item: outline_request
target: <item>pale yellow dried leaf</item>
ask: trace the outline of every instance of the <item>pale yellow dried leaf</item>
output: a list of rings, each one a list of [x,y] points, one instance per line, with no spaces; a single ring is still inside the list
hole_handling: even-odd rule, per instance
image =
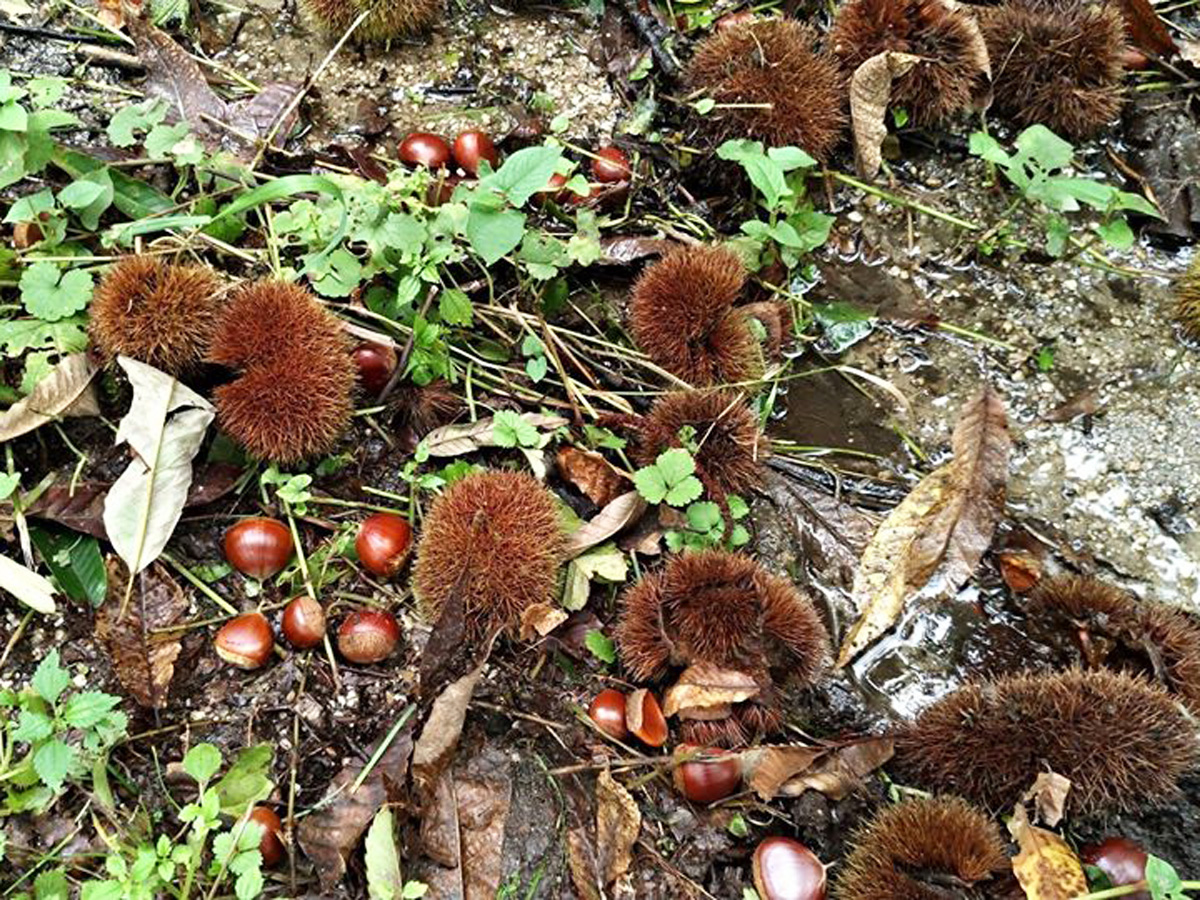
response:
[[[1088,892],[1087,881],[1080,861],[1063,839],[1053,832],[1030,824],[1023,805],[1018,805],[1008,824],[1009,830],[1020,849],[1012,861],[1013,870],[1028,900],[1071,900]]]
[[[726,669],[707,662],[702,662],[688,667],[664,696],[663,714],[668,718],[685,711],[723,706],[747,700],[757,695],[760,689],[756,681],[749,675],[741,671]]]

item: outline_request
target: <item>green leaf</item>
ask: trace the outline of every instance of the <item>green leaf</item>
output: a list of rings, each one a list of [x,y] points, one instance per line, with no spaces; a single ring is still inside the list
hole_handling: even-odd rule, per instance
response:
[[[973,155],[978,156],[987,161],[1004,166],[1007,166],[1012,163],[1012,158],[1003,148],[995,138],[982,132],[975,132],[970,135],[969,142],[969,152]]]
[[[443,323],[453,325],[468,327],[472,324],[473,316],[473,306],[472,302],[466,293],[456,288],[444,290],[439,298],[439,315]]]
[[[508,410],[503,410],[495,414],[493,421],[493,430],[494,440],[497,446],[508,448],[523,447],[534,448],[540,443],[540,437],[536,428],[528,423],[518,413]]]
[[[15,100],[10,100],[0,104],[0,129],[17,132],[25,132],[28,127],[28,114],[24,107]]]
[[[706,115],[712,111],[716,105],[715,99],[708,97],[704,97],[694,102],[693,107],[699,115]]]
[[[1059,216],[1047,217],[1046,224],[1046,242],[1047,252],[1051,255],[1057,257],[1061,256],[1065,250],[1066,244],[1070,235],[1070,228],[1066,220]]]
[[[1115,209],[1125,209],[1137,212],[1160,219],[1164,218],[1158,208],[1144,197],[1140,195],[1117,190],[1112,204]]]
[[[173,151],[182,144],[189,134],[190,126],[185,120],[172,125],[160,124],[154,126],[145,137],[144,144],[147,155],[156,159],[166,159],[172,156]]]
[[[723,521],[719,505],[713,501],[693,502],[686,509],[686,517],[691,528],[698,532],[706,533],[718,528],[723,529]]]
[[[72,763],[76,757],[76,750],[57,738],[46,741],[33,753],[33,766],[43,783],[56,793],[62,786]]]
[[[873,314],[846,301],[834,301],[830,303],[813,305],[814,317],[823,330],[824,340],[828,343],[833,354],[839,354],[868,336],[875,328],[875,318]]]
[[[146,132],[161,122],[167,113],[168,105],[165,100],[156,99],[126,106],[119,110],[110,120],[106,130],[109,140],[117,147],[130,147],[137,143],[138,139],[133,133],[136,131]]]
[[[86,307],[91,298],[93,286],[93,279],[90,273],[76,268],[61,274],[55,264],[46,262],[36,262],[24,271],[20,281],[22,303],[30,314],[46,321],[57,321],[81,311]]]
[[[535,193],[543,190],[556,171],[562,159],[561,149],[553,146],[526,147],[510,155],[496,172],[481,181],[480,190],[500,190],[514,207],[520,207]]]
[[[103,214],[113,203],[115,196],[115,188],[109,170],[105,167],[86,174],[81,180],[74,182],[70,187],[75,187],[79,185],[92,185],[99,189],[90,202],[77,209],[77,214],[80,221],[86,229],[93,231],[98,228],[100,218]]]
[[[699,479],[693,476],[688,476],[670,488],[665,498],[666,502],[670,505],[678,507],[686,506],[703,494],[703,486]]]
[[[70,726],[78,728],[91,728],[107,717],[121,702],[120,698],[100,691],[83,691],[71,697],[64,706],[62,713],[63,720]]]
[[[53,732],[53,722],[49,715],[39,710],[27,708],[21,710],[17,725],[12,731],[10,736],[13,741],[35,743],[49,737]]]
[[[681,448],[672,448],[662,452],[656,459],[655,466],[662,474],[668,485],[676,485],[695,472],[695,460],[688,451]]]
[[[56,106],[66,91],[67,79],[55,76],[39,76],[26,81],[26,87],[33,105],[40,108]]]
[[[516,248],[523,239],[526,217],[516,210],[490,209],[478,203],[472,205],[469,212],[466,228],[466,235],[472,247],[487,265],[492,265]]]
[[[47,702],[51,704],[56,703],[62,693],[70,684],[70,674],[60,665],[58,649],[52,649],[42,661],[35,672],[31,684],[35,692]]]
[[[526,373],[534,383],[538,383],[544,378],[548,371],[548,362],[545,356],[537,356],[527,360],[525,368]]]
[[[90,881],[83,884],[81,895],[81,900],[125,900],[125,889],[120,881],[112,880],[104,880],[102,881]]]
[[[585,645],[595,658],[608,664],[616,662],[616,649],[614,641],[601,631],[592,629],[585,634]]]
[[[1148,853],[1145,869],[1145,879],[1155,900],[1173,900],[1177,897],[1184,897],[1182,882],[1174,867],[1166,861]]]
[[[401,895],[401,900],[420,900],[428,893],[428,886],[424,883],[416,881],[409,881],[404,884]]]
[[[256,867],[240,873],[235,883],[235,894],[238,900],[251,900],[261,895],[264,885],[264,880],[260,868]]]
[[[774,147],[767,150],[768,157],[779,165],[785,172],[801,168],[812,168],[817,166],[817,161],[799,147],[790,146]]]
[[[21,473],[17,472],[13,473],[0,473],[0,500],[4,500],[11,496],[18,487],[20,483]]]
[[[634,483],[640,495],[650,504],[659,504],[666,498],[669,486],[659,469],[654,466],[648,466],[637,470],[634,474]]]
[[[13,203],[3,220],[6,223],[33,222],[38,220],[43,214],[52,214],[55,204],[53,193],[49,188],[38,192],[21,197]]]
[[[726,826],[731,835],[739,839],[747,837],[749,833],[749,829],[744,818],[739,814],[735,814],[730,820]]]
[[[0,321],[0,346],[7,355],[16,356],[27,350],[54,350],[63,355],[86,349],[87,337],[84,327],[86,321],[82,318],[70,318],[51,323],[36,319],[26,319],[10,321]]]
[[[60,868],[40,873],[34,881],[34,895],[37,900],[69,900],[70,890],[68,882],[64,872]]]
[[[1057,135],[1044,125],[1036,124],[1026,129],[1017,137],[1015,144],[1019,151],[1032,158],[1042,168],[1048,170],[1060,169],[1070,164],[1075,150],[1071,144]]]
[[[223,814],[237,818],[269,795],[274,786],[269,776],[274,752],[271,744],[263,743],[243,749],[228,770],[213,787],[220,798],[220,807]]]
[[[1097,231],[1105,242],[1115,249],[1122,250],[1130,248],[1134,244],[1135,236],[1127,222],[1122,218],[1117,218],[1109,222],[1097,226]]]
[[[103,192],[103,186],[92,181],[80,180],[70,184],[59,192],[58,199],[63,206],[72,209],[78,209],[86,207],[95,201]]]
[[[364,841],[364,852],[368,895],[371,900],[399,900],[404,890],[404,885],[394,830],[393,814],[386,805],[376,813]]]
[[[182,764],[184,771],[200,784],[207,784],[221,767],[221,753],[214,745],[207,743],[201,743],[192,747],[183,759]]]
[[[94,608],[102,604],[107,592],[107,574],[98,540],[91,536],[60,528],[38,525],[30,527],[30,535],[34,545],[51,572],[59,588],[72,600],[89,603]]]

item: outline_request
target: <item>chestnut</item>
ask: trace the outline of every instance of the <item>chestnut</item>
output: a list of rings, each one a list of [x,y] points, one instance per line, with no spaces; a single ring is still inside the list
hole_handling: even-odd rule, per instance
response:
[[[1147,853],[1135,841],[1122,837],[1110,837],[1096,844],[1083,847],[1080,856],[1083,863],[1094,866],[1102,871],[1115,888],[1138,883],[1144,880],[1147,860]],[[1150,900],[1150,892],[1142,891],[1125,896],[1130,900]]]
[[[651,747],[661,747],[666,741],[669,733],[667,723],[660,706],[654,695],[647,690],[639,689],[631,694],[626,702],[625,719],[628,728],[640,741]]]
[[[546,188],[536,193],[536,198],[543,203],[552,200],[560,204],[566,201],[574,193],[564,188],[569,179],[566,175],[555,173],[550,178]]]
[[[257,806],[249,814],[249,820],[257,823],[264,829],[259,848],[263,866],[272,867],[276,865],[284,858],[285,850],[281,837],[283,829],[281,819],[274,811],[267,807]]]
[[[359,381],[365,391],[372,396],[380,393],[387,384],[397,364],[397,355],[394,348],[364,341],[353,352],[353,358],[358,370]]]
[[[400,627],[395,617],[386,612],[375,610],[356,610],[345,618],[338,629],[337,642],[339,651],[344,658],[353,663],[366,664],[379,662],[391,655],[400,639]]]
[[[742,778],[740,762],[736,755],[725,759],[692,759],[677,766],[672,776],[677,789],[689,800],[695,803],[707,805],[732,795],[739,789]],[[701,749],[699,755],[711,757],[724,755],[726,751],[715,748]],[[696,753],[697,748],[682,744],[676,753],[692,755]]]
[[[274,645],[274,641],[271,628],[265,616],[257,611],[239,616],[229,621],[219,629],[213,642],[217,653],[223,660],[237,667],[249,670],[258,668],[265,664],[271,655]]]
[[[298,649],[308,649],[320,643],[326,632],[326,616],[320,603],[307,595],[300,595],[290,601],[284,610],[281,622],[281,629],[288,642]]]
[[[761,900],[824,900],[826,893],[826,867],[812,851],[795,840],[783,837],[774,837],[763,840],[756,849],[753,858],[753,875],[755,886]]]
[[[626,723],[626,697],[621,691],[609,688],[601,691],[593,700],[588,711],[588,715],[601,731],[617,740],[623,740],[629,735]]]
[[[451,148],[445,140],[437,135],[425,132],[414,132],[405,137],[398,147],[398,158],[407,165],[417,167],[423,166],[432,169],[439,169],[448,165],[451,157]]]
[[[469,174],[473,176],[477,174],[482,160],[487,160],[493,169],[497,166],[499,158],[492,139],[485,132],[477,130],[469,130],[461,133],[456,137],[453,147],[453,156],[458,165]]]
[[[259,579],[271,577],[283,569],[291,558],[294,548],[291,533],[286,525],[274,519],[259,517],[243,519],[227,531],[224,537],[224,552],[229,563],[244,574]]]
[[[355,543],[356,552],[361,563],[368,571],[382,578],[393,578],[403,567],[409,556],[412,545],[412,530],[407,520],[399,516],[388,513],[376,513],[367,518],[360,526]]]
[[[606,146],[597,151],[591,165],[593,175],[598,182],[606,184],[623,182],[629,179],[631,172],[628,159],[625,153],[615,146]]]

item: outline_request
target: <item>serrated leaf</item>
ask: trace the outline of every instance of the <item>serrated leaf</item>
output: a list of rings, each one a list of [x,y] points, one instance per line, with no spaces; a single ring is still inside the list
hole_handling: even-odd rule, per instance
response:
[[[665,479],[660,471],[655,466],[648,466],[637,470],[634,475],[634,482],[638,492],[649,504],[660,504],[665,498],[669,489]]]
[[[76,756],[76,750],[59,739],[51,739],[39,747],[33,754],[33,766],[42,782],[54,792],[58,791],[64,783],[71,764]]]
[[[439,299],[439,315],[443,323],[461,326],[470,326],[473,319],[473,304],[465,292],[454,288],[443,291]]]
[[[35,743],[48,737],[53,733],[53,724],[51,718],[44,713],[33,709],[23,709],[19,714],[17,726],[10,734],[11,740],[31,743]]]
[[[214,788],[220,798],[222,815],[238,818],[260,801],[268,797],[275,786],[269,777],[275,753],[271,744],[263,743],[243,749],[224,775],[215,783]]]
[[[493,265],[517,247],[523,238],[526,219],[524,214],[512,209],[491,209],[476,202],[470,208],[466,228],[466,235],[472,247],[487,265]]]
[[[183,769],[190,776],[199,783],[206,784],[219,770],[222,762],[220,752],[214,745],[207,743],[201,743],[192,747],[185,756],[182,762]]]
[[[69,673],[61,667],[58,649],[52,649],[39,665],[30,684],[38,695],[49,703],[54,704],[70,683]]]
[[[120,698],[98,691],[84,691],[72,696],[65,705],[62,712],[63,719],[67,724],[77,728],[88,728],[94,726],[109,715],[120,703]]]

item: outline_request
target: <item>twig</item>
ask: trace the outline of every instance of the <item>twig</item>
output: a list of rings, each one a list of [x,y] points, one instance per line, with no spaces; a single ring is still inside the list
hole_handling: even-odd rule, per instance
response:
[[[641,38],[649,47],[654,58],[665,76],[671,79],[676,79],[682,69],[674,56],[665,45],[665,41],[674,34],[666,30],[654,17],[641,12],[637,0],[620,0],[621,8]]]

